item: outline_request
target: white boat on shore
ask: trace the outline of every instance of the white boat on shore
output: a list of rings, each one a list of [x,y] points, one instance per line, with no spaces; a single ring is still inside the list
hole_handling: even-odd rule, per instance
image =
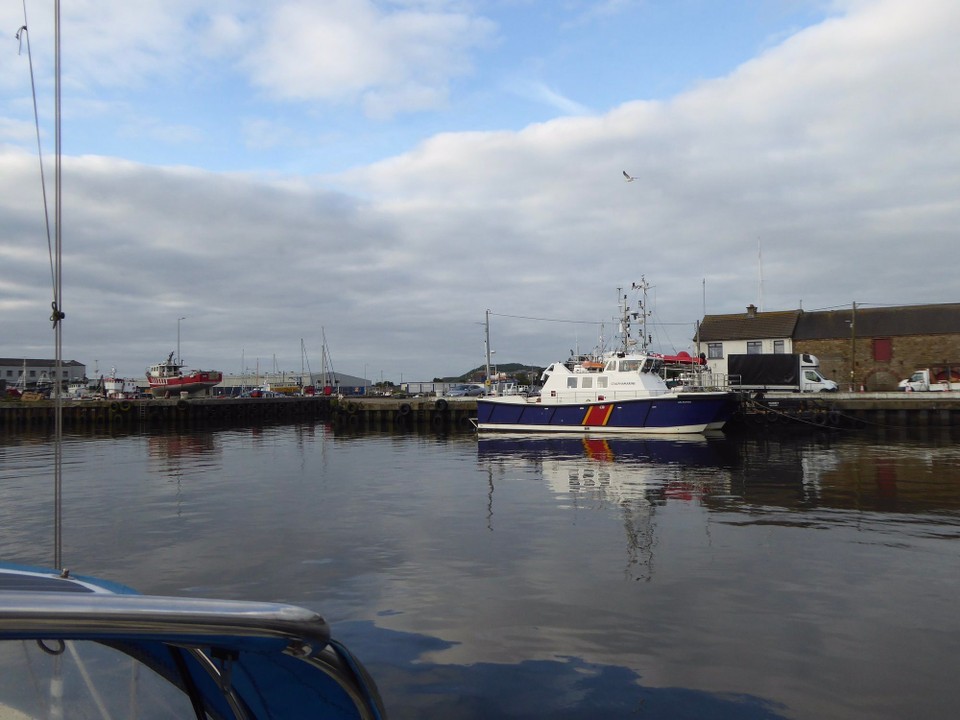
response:
[[[117,376],[115,367],[113,368],[109,377],[103,378],[103,386],[104,396],[108,399],[134,399],[140,394],[135,380],[122,378]]]

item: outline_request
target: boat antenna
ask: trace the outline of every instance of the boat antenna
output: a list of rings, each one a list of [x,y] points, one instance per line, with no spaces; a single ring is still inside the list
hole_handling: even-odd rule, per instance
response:
[[[646,321],[649,314],[647,310],[647,291],[651,286],[645,281],[645,276],[641,276],[641,281],[632,283],[632,289],[641,291],[638,310],[632,312],[626,302],[627,296],[623,294],[622,313],[622,319],[624,342],[624,352],[629,351],[629,345],[639,345],[640,350],[645,353],[648,351],[649,340],[646,329]],[[632,322],[640,320],[641,334],[639,341],[632,338],[630,332]]]

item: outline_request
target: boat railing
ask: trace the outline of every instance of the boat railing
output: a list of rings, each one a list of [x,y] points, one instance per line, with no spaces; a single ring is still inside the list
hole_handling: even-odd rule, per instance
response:
[[[702,369],[695,369],[681,373],[673,384],[672,389],[676,390],[697,391],[712,391],[725,390],[729,388],[729,377],[724,373],[717,373]]]
[[[527,402],[539,402],[553,404],[558,402],[569,403],[591,403],[609,401],[619,401],[632,399],[664,396],[673,393],[670,389],[662,390],[605,390],[601,392],[595,391],[577,391],[571,390],[562,392],[559,396],[552,396],[548,393],[541,396],[532,396],[527,398]]]

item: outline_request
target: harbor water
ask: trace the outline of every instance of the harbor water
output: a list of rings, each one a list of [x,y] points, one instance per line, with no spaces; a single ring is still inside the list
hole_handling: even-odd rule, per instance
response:
[[[320,423],[203,432],[66,436],[63,447],[63,561],[72,571],[122,582],[146,593],[282,601],[317,609],[373,673],[391,718],[926,718],[956,718],[960,702],[955,666],[960,653],[960,448],[956,431],[830,433],[672,438],[577,439],[501,437],[479,440],[472,433],[339,433]],[[16,434],[0,437],[0,561],[50,566],[54,556],[53,447],[49,435]]]

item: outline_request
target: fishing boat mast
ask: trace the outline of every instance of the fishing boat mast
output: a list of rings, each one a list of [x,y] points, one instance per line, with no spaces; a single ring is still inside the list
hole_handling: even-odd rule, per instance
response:
[[[628,303],[628,296],[623,292],[622,288],[618,288],[618,298],[620,309],[620,333],[622,340],[621,351],[625,354],[636,351],[647,354],[649,346],[649,340],[646,329],[646,319],[650,313],[647,310],[647,291],[650,286],[642,275],[641,281],[632,283],[631,290],[640,291],[640,297],[637,310],[633,310]],[[634,324],[639,320],[641,333],[639,340],[633,337]]]

